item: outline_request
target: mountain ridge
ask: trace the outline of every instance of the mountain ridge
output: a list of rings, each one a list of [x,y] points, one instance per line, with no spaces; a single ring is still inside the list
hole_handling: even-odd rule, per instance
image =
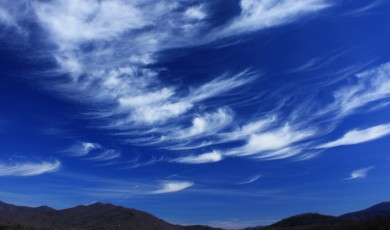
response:
[[[339,217],[344,219],[361,221],[362,220],[366,220],[377,216],[390,217],[390,202],[382,202],[368,208],[358,211],[347,213],[339,216]]]
[[[223,230],[220,228],[216,228],[200,225],[183,226],[169,223],[149,213],[135,209],[106,203],[95,203],[88,205],[79,205],[74,207],[58,210],[47,206],[33,207],[17,206],[0,201],[0,230],[26,229],[33,230],[109,230],[157,230]],[[313,229],[320,230],[324,229],[341,230],[364,230],[369,229],[382,230],[386,230],[390,229],[390,202],[382,202],[366,209],[337,216],[322,215],[317,213],[306,213],[286,218],[268,226],[263,226],[247,228],[245,230],[309,230]]]
[[[195,226],[184,226],[171,224],[148,213],[138,210],[121,206],[117,206],[110,204],[100,203],[96,203],[89,205],[81,205],[65,209],[58,210],[45,206],[41,206],[36,208],[12,205],[0,201],[0,226],[14,226],[19,225],[31,227],[35,229],[65,230],[106,229],[115,230],[120,229],[133,230],[152,230],[156,229],[165,230],[188,230],[219,229],[201,225]]]

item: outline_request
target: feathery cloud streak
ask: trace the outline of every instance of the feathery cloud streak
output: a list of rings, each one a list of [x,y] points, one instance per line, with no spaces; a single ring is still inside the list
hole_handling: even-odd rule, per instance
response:
[[[193,182],[185,181],[166,181],[161,184],[161,188],[157,190],[152,192],[151,194],[160,194],[178,192],[184,190],[194,185],[194,183]]]
[[[318,148],[329,148],[346,145],[353,145],[367,142],[375,140],[381,138],[390,134],[390,124],[383,124],[385,125],[380,125],[372,127],[367,129],[359,130],[354,130],[347,132],[344,136],[337,140],[330,142],[324,144],[317,147]]]
[[[346,178],[346,180],[350,180],[361,179],[366,178],[369,171],[373,169],[375,167],[367,167],[369,168],[364,168],[358,169],[352,172],[350,177]]]
[[[253,183],[260,179],[262,176],[260,175],[256,175],[252,177],[245,181],[238,183],[236,184],[240,185],[244,185]]]
[[[256,0],[243,0],[240,2],[241,10],[241,14],[230,23],[225,29],[220,32],[222,36],[233,35],[252,32],[290,22],[300,16],[327,8],[331,5],[327,1],[315,0],[301,0],[297,1],[281,0],[264,0],[260,1]]]
[[[43,174],[48,173],[54,172],[60,169],[61,165],[61,164],[57,159],[56,161],[50,162],[23,162],[19,163],[15,162],[1,162],[0,165],[0,176],[35,176]]]
[[[208,153],[204,153],[200,155],[193,155],[181,157],[174,160],[173,161],[178,163],[191,164],[197,164],[212,163],[217,162],[223,160],[223,156],[220,152],[216,151],[215,151]]]
[[[100,149],[101,147],[100,145],[96,143],[86,142],[79,142],[68,149],[63,151],[63,152],[68,153],[72,156],[83,156],[87,155],[92,151],[97,150],[95,149]]]
[[[275,113],[260,118],[258,114],[248,117],[247,121],[233,119],[242,113],[226,101],[217,103],[211,109],[206,103],[212,99],[238,92],[260,77],[258,73],[246,71],[222,74],[211,80],[193,85],[185,86],[165,83],[160,77],[160,69],[152,66],[160,61],[157,54],[167,49],[185,47],[204,44],[224,38],[245,34],[292,22],[303,16],[320,11],[330,6],[329,0],[302,0],[288,1],[264,0],[260,1],[248,0],[241,0],[238,14],[233,16],[222,25],[213,28],[209,20],[214,15],[207,1],[200,1],[189,6],[180,1],[157,1],[143,0],[130,2],[120,0],[106,1],[88,0],[54,0],[52,1],[32,1],[30,11],[32,16],[47,34],[47,42],[57,47],[49,51],[58,64],[58,68],[48,76],[58,80],[54,89],[67,97],[77,99],[81,98],[89,104],[100,105],[90,114],[108,123],[104,127],[128,134],[130,143],[137,145],[153,145],[158,148],[179,151],[181,156],[172,158],[181,163],[197,162],[206,163],[218,161],[226,157],[252,157],[260,159],[281,159],[298,155],[305,149],[313,148],[312,140],[331,132],[313,121],[334,116],[336,118],[324,126],[332,126],[345,117],[374,102],[386,100],[389,96],[389,63],[357,75],[353,80],[354,84],[342,87],[334,93],[334,99],[331,103],[325,102],[319,105],[316,101],[307,100],[306,104],[313,104],[313,108],[305,108],[306,114],[297,109],[290,114],[279,114],[278,108],[274,108]],[[120,157],[117,151],[103,151],[96,159],[112,159]],[[263,97],[256,98],[256,106],[267,100],[283,101],[272,94],[268,94]],[[3,4],[0,5],[4,15],[18,17]],[[81,145],[79,155],[88,154],[92,150]],[[233,144],[229,150],[220,145],[226,143]],[[65,78],[62,73],[70,74],[69,78]],[[182,150],[192,150],[183,154]]]

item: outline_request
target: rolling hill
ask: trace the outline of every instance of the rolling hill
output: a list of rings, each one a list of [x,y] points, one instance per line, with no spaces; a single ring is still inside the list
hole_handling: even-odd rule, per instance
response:
[[[0,230],[97,230],[198,230],[217,230],[219,229],[201,225],[185,226],[172,224],[158,218],[148,213],[134,209],[127,208],[110,204],[97,203],[90,205],[82,205],[62,210],[58,210],[45,206],[35,208],[11,205],[0,201]],[[390,230],[390,202],[384,202],[363,210],[342,215],[338,217],[332,216],[328,216],[315,213],[310,213],[293,216],[282,220],[269,226],[248,228],[245,230],[353,230]]]
[[[44,206],[36,208],[17,206],[0,202],[0,226],[15,226],[19,225],[27,229],[34,228],[32,229],[69,230],[87,230],[92,229],[96,230],[100,229],[121,230],[119,229],[134,230],[200,230],[217,229],[205,226],[183,226],[170,224],[148,213],[137,210],[109,204],[97,203],[86,206],[82,205],[67,209],[61,210],[56,210],[52,208]]]

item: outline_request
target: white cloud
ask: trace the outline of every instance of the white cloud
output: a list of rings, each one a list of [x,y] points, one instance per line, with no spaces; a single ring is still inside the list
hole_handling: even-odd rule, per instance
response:
[[[13,17],[5,10],[1,8],[0,9],[0,23],[2,23],[6,25],[13,26],[16,24]]]
[[[346,178],[347,180],[362,179],[367,177],[368,172],[372,169],[374,168],[372,167],[367,167],[369,168],[364,168],[356,170],[351,173],[350,177]]]
[[[226,126],[232,122],[232,116],[230,111],[225,108],[220,108],[216,113],[206,114],[202,116],[198,116],[192,120],[192,126],[189,130],[188,135],[193,136],[193,135],[197,135],[205,133],[214,133],[218,131]]]
[[[177,84],[169,84],[160,79],[160,69],[151,66],[159,61],[159,54],[168,49],[200,45],[211,42],[217,39],[255,31],[291,22],[300,16],[326,8],[326,0],[258,0],[240,0],[241,14],[219,28],[212,28],[207,19],[214,17],[212,9],[208,9],[207,1],[188,6],[188,1],[139,0],[135,1],[117,0],[108,1],[92,0],[63,0],[43,1],[31,0],[32,7],[29,12],[47,34],[47,42],[57,47],[50,50],[58,64],[54,78],[58,77],[56,84],[50,84],[50,90],[55,90],[72,99],[83,101],[97,112],[88,114],[108,122],[106,127],[128,133],[134,143],[174,149],[206,148],[214,144],[242,141],[247,141],[246,145],[237,149],[244,152],[236,155],[251,155],[261,153],[269,158],[284,157],[292,154],[282,152],[295,143],[306,139],[311,135],[311,131],[278,127],[276,116],[264,119],[248,118],[252,121],[244,124],[234,120],[233,107],[224,99],[212,108],[221,108],[213,112],[206,104],[212,99],[229,95],[234,90],[241,89],[259,77],[258,73],[246,71],[235,74],[228,73],[216,76],[211,80],[197,85],[184,86]],[[74,151],[76,155],[83,156],[99,148],[101,152],[91,159],[104,161],[119,158],[120,152],[102,148],[92,143],[83,143]],[[219,151],[179,158],[182,162],[203,162],[218,161],[223,158]],[[228,130],[242,125],[239,129]],[[67,79],[63,78],[66,74],[70,75]],[[206,136],[208,140],[200,140]],[[13,18],[20,16],[12,14]]]
[[[344,136],[337,140],[320,145],[316,148],[329,148],[346,145],[351,145],[363,143],[375,140],[381,138],[390,134],[390,124],[384,124],[361,130],[354,130],[347,132]]]
[[[118,151],[110,149],[106,150],[105,150],[97,155],[97,156],[90,158],[91,160],[102,161],[107,161],[117,159],[121,157],[121,153]]]
[[[390,62],[384,64],[380,66],[367,71],[362,72],[357,74],[355,80],[355,84],[341,88],[334,93],[334,102],[326,109],[322,112],[329,113],[334,113],[336,117],[340,117],[346,116],[356,111],[356,110],[373,102],[385,99],[390,97]]]
[[[302,141],[311,137],[315,135],[315,131],[311,130],[295,130],[288,124],[280,128],[274,129],[269,131],[256,134],[252,134],[247,141],[246,145],[235,150],[232,150],[229,155],[245,156],[259,154],[263,152],[270,151],[281,150],[297,142]]]
[[[85,142],[81,142],[77,144],[76,144],[63,152],[65,152],[70,154],[73,156],[84,156],[86,155],[92,151],[98,149],[102,148],[101,147],[100,145],[96,143]]]
[[[22,3],[11,4],[13,5],[8,10],[6,6],[4,5],[8,3],[3,2],[1,3],[0,4],[0,25],[13,29],[20,35],[24,36],[28,34],[27,33],[19,24],[18,20],[19,18],[14,16],[17,14],[21,11],[23,11],[23,8]]]
[[[210,135],[216,134],[221,130],[225,128],[232,123],[233,119],[233,115],[231,110],[227,108],[219,108],[216,112],[212,113],[206,113],[201,115],[197,115],[192,121],[191,127],[173,133],[169,138],[179,140],[183,139],[194,138],[198,136],[203,137]]]
[[[132,118],[133,122],[138,123],[154,124],[155,123],[168,121],[166,120],[177,117],[185,113],[194,106],[193,104],[186,102],[165,102],[164,104],[158,105],[142,106],[135,109],[132,114]]]
[[[231,90],[247,84],[252,81],[257,77],[257,74],[252,73],[245,71],[240,73],[233,76],[230,76],[226,74],[207,83],[196,88],[192,89],[188,97],[187,97],[189,101],[196,102],[202,101],[222,94]]]
[[[3,163],[5,162],[0,163],[0,176],[33,176],[54,172],[60,169],[61,165],[60,161],[57,160],[53,162],[29,162],[15,163],[17,162]]]
[[[272,160],[284,159],[296,156],[302,152],[302,148],[295,146],[287,146],[287,147],[274,151],[269,151],[264,153],[258,154],[255,157],[255,159],[259,159]]]
[[[218,151],[215,151],[211,152],[198,155],[193,155],[181,157],[173,160],[174,162],[188,164],[197,164],[214,163],[223,160],[223,158],[222,154]]]
[[[207,17],[207,13],[203,10],[204,6],[202,5],[198,6],[194,6],[190,7],[184,12],[185,16],[186,16],[190,19],[201,20],[205,19]]]
[[[383,6],[383,0],[374,0],[367,3],[367,4],[359,8],[351,10],[351,11],[346,13],[345,15],[348,16],[358,17],[359,16],[363,16],[367,14],[373,13],[375,9],[379,8],[379,7]]]
[[[106,148],[97,143],[85,142],[79,142],[68,149],[63,151],[63,152],[68,153],[72,156],[77,157],[84,157],[88,155],[87,159],[97,161],[108,161],[117,159],[121,157],[121,152],[120,152],[116,150]]]
[[[109,86],[111,91],[119,88],[119,91],[115,91],[114,97],[118,97],[118,112],[122,114],[128,114],[128,118],[122,120],[117,123],[113,123],[114,126],[121,126],[133,124],[140,125],[150,125],[158,123],[162,123],[181,116],[193,109],[198,104],[210,98],[218,96],[250,82],[254,80],[254,76],[250,73],[245,72],[237,74],[231,77],[225,75],[204,84],[198,87],[190,89],[190,92],[186,95],[178,96],[180,89],[168,88],[166,87],[158,89],[150,90],[149,86],[153,84],[151,79],[146,81],[128,80],[132,78],[127,78],[125,83],[118,75],[126,75],[133,73],[129,70],[121,70],[120,74],[116,72],[106,81],[105,85],[106,91]],[[210,119],[216,121],[212,116],[219,116],[219,118],[223,118],[223,122],[219,121],[219,125],[213,125],[214,129],[227,124],[232,113],[225,108],[220,110],[214,115],[207,115],[203,118],[195,118],[194,123],[193,130],[183,130],[181,134],[174,134],[178,137],[181,135],[193,135],[187,132],[196,132],[196,126],[202,122],[202,119],[206,122]],[[122,91],[121,86],[126,85],[138,85],[139,89],[126,87]]]
[[[276,122],[277,120],[276,116],[270,116],[265,118],[243,124],[241,127],[233,131],[220,134],[222,141],[228,141],[243,140],[248,139],[251,135],[260,133],[265,131],[270,128],[270,126]]]
[[[158,70],[142,68],[146,64],[155,63],[154,54],[166,49],[181,46],[193,45],[194,37],[200,35],[205,27],[205,23],[198,23],[207,17],[207,5],[203,4],[188,7],[182,1],[173,2],[157,1],[152,3],[140,1],[131,2],[119,0],[108,1],[88,0],[75,1],[56,0],[48,2],[33,1],[33,10],[42,26],[49,34],[50,41],[59,47],[54,56],[62,70],[74,76],[72,81],[57,85],[58,89],[69,95],[83,95],[93,100],[106,102],[112,105],[112,101],[118,101],[116,105],[109,107],[104,117],[121,114],[121,119],[113,120],[111,126],[122,127],[135,124],[148,125],[163,123],[174,118],[180,117],[205,100],[218,96],[252,81],[255,74],[246,72],[231,76],[225,75],[197,87],[192,87],[188,95],[183,95],[183,89],[172,86],[165,86],[158,78]],[[241,4],[242,8],[242,15],[239,20],[248,21],[252,20],[257,16],[249,12],[253,8],[260,8],[270,3],[263,2],[250,2],[243,0]],[[295,6],[295,11],[305,10],[316,7],[319,1],[305,1],[301,0],[289,5],[285,3],[278,5],[276,9]],[[83,48],[85,44],[91,44],[93,49],[87,51]],[[139,30],[147,25],[148,29]],[[301,6],[305,2],[307,8]]]
[[[163,89],[145,94],[143,95],[139,95],[132,97],[124,98],[120,98],[119,101],[120,105],[124,107],[132,107],[134,108],[147,105],[159,104],[163,101],[169,100],[174,94],[174,92],[172,89],[164,88]]]
[[[161,188],[155,191],[151,192],[152,194],[156,194],[171,193],[181,191],[190,187],[194,185],[194,183],[193,182],[185,181],[166,181],[162,183]]]
[[[238,183],[240,185],[250,184],[257,181],[258,180],[263,176],[260,175],[256,175],[252,177],[245,181]]]
[[[241,14],[230,23],[225,29],[221,31],[219,36],[233,35],[252,32],[290,22],[302,15],[314,12],[324,9],[330,6],[330,4],[323,0],[241,0],[240,4],[241,6]]]
[[[129,29],[138,29],[144,27],[148,23],[142,12],[134,5],[127,1],[117,0],[106,1],[88,0],[57,0],[49,2],[34,2],[35,11],[39,19],[49,30],[56,40],[62,43],[61,46],[66,45],[75,45],[78,43],[98,39],[110,39]]]

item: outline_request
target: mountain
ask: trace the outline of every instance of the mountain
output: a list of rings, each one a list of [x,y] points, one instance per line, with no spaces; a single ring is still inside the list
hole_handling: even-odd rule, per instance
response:
[[[85,206],[79,206],[62,210],[57,210],[44,206],[36,208],[25,207],[12,205],[0,202],[0,229],[13,229],[11,228],[2,228],[1,226],[15,226],[20,225],[24,230],[23,226],[27,229],[34,228],[32,229],[69,230],[96,230],[101,229],[118,230],[122,229],[131,230],[202,230],[216,229],[205,226],[183,226],[170,224],[150,214],[134,209],[127,208],[110,204],[97,203]]]
[[[390,202],[385,202],[378,204],[363,210],[355,212],[348,213],[340,216],[340,218],[349,220],[353,220],[357,221],[362,220],[366,220],[379,216],[386,217],[390,217]]]
[[[305,214],[301,215],[288,218],[269,226],[262,227],[249,228],[245,230],[390,230],[390,217],[387,218],[383,217],[378,217],[362,221],[354,221],[342,219],[337,217],[327,216],[316,214]]]
[[[17,206],[5,203],[1,201],[0,202],[0,212],[28,212],[26,213],[33,211],[44,211],[55,210],[51,208],[46,206],[42,206],[37,208],[25,207],[21,206]]]
[[[97,203],[90,205],[82,205],[67,209],[58,210],[45,206],[35,208],[11,205],[0,201],[0,230],[107,230],[223,230],[202,225],[184,226],[171,224],[148,213],[134,209],[127,208],[110,204]],[[390,230],[390,202],[384,202],[360,211],[345,214],[338,217],[323,215],[314,213],[310,213],[289,217],[269,226],[249,228],[245,230],[353,230]]]
[[[317,229],[318,226],[325,227],[328,229],[332,229],[336,227],[347,223],[347,221],[337,217],[329,216],[313,213],[306,213],[308,214],[303,214],[290,217],[282,220],[276,223],[269,226],[262,227],[249,228],[245,230],[270,230],[299,229]]]
[[[338,217],[310,213],[289,217],[269,226],[261,227],[248,228],[245,230],[390,230],[390,202],[385,202],[376,205],[364,210],[345,214]]]
[[[287,218],[272,225],[268,227],[275,228],[287,228],[301,226],[307,226],[322,225],[333,226],[345,223],[345,221],[336,217],[323,215],[314,213],[306,213],[308,214],[303,214]]]

